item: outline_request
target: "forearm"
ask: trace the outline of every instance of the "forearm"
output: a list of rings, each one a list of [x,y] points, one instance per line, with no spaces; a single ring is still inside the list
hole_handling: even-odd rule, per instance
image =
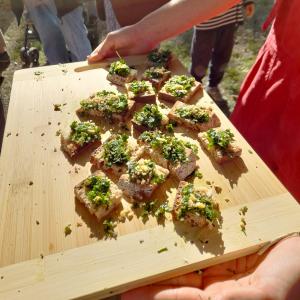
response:
[[[155,45],[164,40],[179,34],[190,28],[194,25],[200,23],[220,14],[241,1],[239,0],[171,0],[171,1],[145,17],[135,25],[133,25],[134,29],[138,32],[151,43]]]

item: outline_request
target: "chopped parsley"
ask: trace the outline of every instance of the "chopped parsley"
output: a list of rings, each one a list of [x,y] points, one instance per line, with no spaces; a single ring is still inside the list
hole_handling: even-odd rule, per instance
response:
[[[216,146],[221,148],[226,149],[233,140],[234,142],[234,134],[229,130],[231,129],[221,130],[217,131],[216,129],[209,129],[206,134],[207,138],[209,142],[209,147],[213,147]]]
[[[94,207],[104,206],[108,207],[111,203],[111,199],[110,198],[111,194],[110,187],[110,180],[106,177],[102,177],[94,175],[91,176],[85,180],[84,185],[86,189],[85,191],[89,201],[93,204]]]
[[[171,211],[171,209],[167,202],[162,203],[156,210],[155,213],[154,212],[155,217],[160,218],[164,218],[166,213],[170,213]]]
[[[128,147],[128,135],[124,134],[119,134],[114,136],[109,140],[103,144],[104,153],[103,156],[104,161],[106,166],[110,167],[113,165],[121,165],[127,163],[130,157],[130,150]]]
[[[138,81],[136,80],[128,84],[129,91],[130,91],[135,95],[144,94],[142,93],[150,92],[151,90],[151,83],[148,82],[143,80],[142,81]]]
[[[84,111],[91,110],[95,110],[103,112],[104,116],[109,117],[114,113],[120,113],[128,109],[128,100],[126,95],[122,94],[120,94],[110,91],[109,91],[104,90],[97,93],[92,97],[88,99],[82,100],[80,103],[81,107]]]
[[[70,224],[66,226],[64,230],[65,236],[67,236],[71,234],[72,233],[71,224]]]
[[[142,110],[136,113],[135,112],[134,118],[133,118],[136,123],[146,126],[152,129],[156,128],[161,125],[161,123],[163,116],[161,112],[159,110],[157,105],[155,104],[146,104],[142,109]]]
[[[186,154],[186,148],[191,148],[194,153],[196,150],[195,146],[188,142],[186,142],[173,136],[166,135],[159,131],[150,132],[146,131],[140,135],[139,139],[144,142],[149,144],[152,148],[158,150],[162,154],[164,158],[174,163],[184,163],[188,161]]]
[[[114,230],[116,226],[115,221],[114,223],[112,219],[108,219],[103,222],[103,227],[104,233],[106,238],[115,238],[117,237],[117,233]]]
[[[120,60],[113,62],[110,66],[109,70],[109,74],[114,75],[114,74],[118,75],[122,77],[127,77],[130,73],[130,68],[126,63],[124,59],[120,59]]]
[[[167,71],[168,70],[163,67],[151,67],[144,72],[143,76],[148,79],[161,79],[163,76]]]
[[[184,75],[175,75],[168,80],[165,85],[164,88],[166,91],[175,97],[182,98],[186,96],[191,89],[195,84],[195,78],[190,76]]]
[[[166,66],[171,57],[171,51],[169,50],[162,50],[156,49],[152,51],[148,54],[148,59],[153,65],[158,66]]]
[[[101,139],[100,132],[100,128],[93,123],[92,121],[82,122],[73,121],[71,125],[70,126],[71,130],[70,139],[73,142],[82,146],[88,143]]]
[[[190,105],[188,106],[184,106],[176,109],[175,113],[181,117],[182,118],[187,119],[194,123],[205,123],[209,121],[209,115],[207,111],[208,110],[204,108],[196,105]]]
[[[219,215],[219,210],[218,212],[217,206],[212,200],[211,196],[209,196],[202,192],[195,190],[193,184],[188,184],[182,188],[182,192],[181,197],[182,197],[181,204],[180,208],[178,212],[178,219],[182,221],[184,220],[187,214],[194,214],[200,216],[204,216],[208,220],[212,222],[217,219],[218,219]]]
[[[160,253],[168,251],[168,249],[169,248],[165,247],[160,249],[156,252],[159,253],[160,255]]]
[[[162,183],[165,179],[166,176],[163,174],[158,174],[157,170],[156,169],[156,165],[153,161],[146,159],[142,159],[138,161],[132,161],[128,162],[128,172],[130,181],[135,182],[141,184],[158,184]]]

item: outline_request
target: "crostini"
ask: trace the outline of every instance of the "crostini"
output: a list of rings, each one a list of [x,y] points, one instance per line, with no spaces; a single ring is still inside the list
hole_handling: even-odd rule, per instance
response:
[[[94,122],[90,121],[83,122],[73,121],[70,126],[70,131],[61,134],[61,144],[62,150],[66,152],[70,157],[73,157],[87,147],[94,145],[100,144],[101,140],[100,129]]]
[[[95,215],[98,220],[100,221],[106,217],[119,206],[121,202],[122,192],[113,182],[100,171],[97,171],[74,187],[74,191],[76,199],[83,203],[92,215]]]
[[[196,131],[206,131],[212,128],[219,127],[221,124],[220,120],[210,107],[203,107],[199,105],[189,105],[182,103],[184,102],[177,101],[172,108],[168,114],[168,118],[173,121],[174,121],[178,124]]]
[[[125,86],[125,84],[134,80],[137,78],[137,70],[130,68],[126,63],[124,59],[121,59],[112,63],[111,62],[107,76],[107,80],[108,80],[113,83],[120,86]]]
[[[235,146],[234,139],[234,134],[228,129],[224,130],[218,129],[209,129],[207,132],[199,133],[198,137],[202,145],[213,157],[217,163],[221,164],[241,155],[242,149],[236,145]]]
[[[198,82],[196,81],[194,77],[185,75],[174,75],[166,82],[158,93],[158,99],[173,102],[179,101],[186,102],[190,101],[194,94],[197,92],[202,89],[202,85]]]
[[[150,81],[154,88],[158,91],[164,83],[166,81],[170,78],[172,72],[163,67],[150,67],[144,72],[142,76],[142,80]]]
[[[201,187],[197,188],[192,184],[184,181],[180,181],[172,211],[172,214],[175,220],[176,220],[188,223],[193,226],[202,227],[208,225],[211,230],[214,223],[217,223],[220,215],[219,206],[212,198],[212,193],[205,187]]]
[[[130,199],[140,201],[144,201],[150,198],[159,185],[163,183],[166,179],[170,172],[166,169],[161,167],[151,160],[147,159],[141,159],[137,161],[128,161],[128,172],[122,175],[119,180],[118,185],[123,191]]]
[[[170,63],[172,59],[172,54],[170,50],[154,49],[148,55],[148,63],[150,66],[170,68]]]
[[[128,98],[137,102],[138,103],[155,103],[156,99],[156,95],[152,85],[149,81],[143,81],[145,80],[139,81],[135,80],[135,81],[129,83],[125,85],[125,86],[127,90]]]

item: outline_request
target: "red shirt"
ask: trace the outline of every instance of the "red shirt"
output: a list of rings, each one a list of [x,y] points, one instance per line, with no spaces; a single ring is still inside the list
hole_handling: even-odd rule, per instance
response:
[[[273,25],[266,41],[259,53],[256,62],[242,85],[239,97],[231,119],[237,128],[297,200],[300,201],[300,25],[300,0],[294,0],[282,1],[278,1],[273,11],[275,18]]]

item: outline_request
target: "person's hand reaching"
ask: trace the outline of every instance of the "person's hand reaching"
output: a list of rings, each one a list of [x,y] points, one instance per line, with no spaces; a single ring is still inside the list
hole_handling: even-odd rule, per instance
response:
[[[122,295],[122,300],[210,300],[300,300],[300,237],[293,237],[284,240],[275,245],[268,253],[260,256],[255,254],[209,268],[203,271],[202,274],[193,273],[153,285],[144,287],[130,291]]]

